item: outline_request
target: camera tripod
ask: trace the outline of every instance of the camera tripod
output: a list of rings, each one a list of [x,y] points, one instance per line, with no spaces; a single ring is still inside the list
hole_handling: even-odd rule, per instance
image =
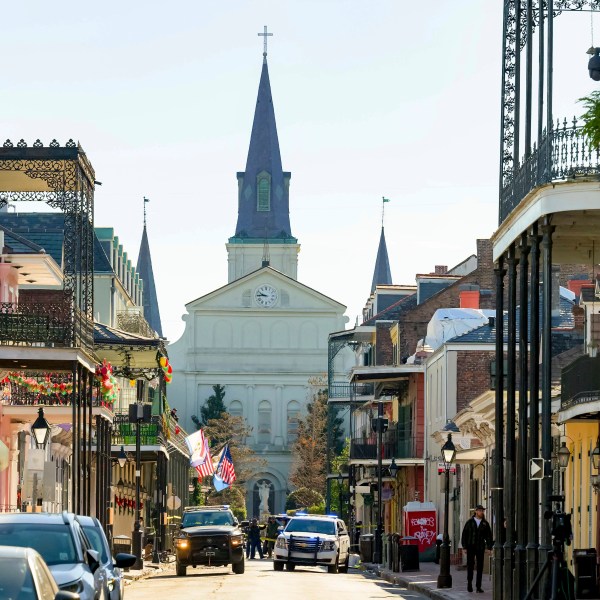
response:
[[[563,542],[555,537],[553,540],[553,549],[548,554],[547,559],[534,580],[524,600],[530,600],[533,596],[535,590],[538,584],[547,570],[551,569],[550,590],[550,600],[571,600],[574,596],[574,591],[567,591],[570,584],[568,576],[568,570],[566,562],[564,559]]]

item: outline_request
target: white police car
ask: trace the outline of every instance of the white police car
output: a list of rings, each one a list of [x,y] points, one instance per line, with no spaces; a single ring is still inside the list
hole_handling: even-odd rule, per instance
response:
[[[288,571],[293,571],[296,565],[316,566],[320,565],[327,566],[329,573],[347,572],[350,554],[350,541],[345,522],[334,516],[296,514],[287,524],[276,540],[274,551],[274,569],[281,572],[286,564]]]

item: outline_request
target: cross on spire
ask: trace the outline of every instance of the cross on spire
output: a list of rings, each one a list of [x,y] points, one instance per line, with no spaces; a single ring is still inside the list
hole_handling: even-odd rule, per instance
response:
[[[259,33],[256,35],[263,37],[264,39],[264,45],[263,56],[266,60],[267,52],[267,38],[274,35],[272,34],[274,33],[268,33],[267,31],[267,27],[265,24],[264,28],[264,32],[263,33]]]
[[[148,201],[150,200],[145,197],[143,197],[143,223],[145,228],[146,226],[146,203],[150,202]]]

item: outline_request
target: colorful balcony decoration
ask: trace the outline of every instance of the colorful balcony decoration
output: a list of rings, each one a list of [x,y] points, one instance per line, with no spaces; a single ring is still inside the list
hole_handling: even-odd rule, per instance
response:
[[[113,368],[110,362],[104,359],[102,364],[96,365],[95,374],[95,379],[100,385],[100,390],[103,401],[108,404],[113,404],[117,398],[117,395],[119,391],[119,387],[116,379],[113,375]]]
[[[10,383],[22,387],[28,392],[45,396],[65,396],[71,394],[73,390],[72,382],[68,381],[60,381],[49,374],[47,374],[42,378],[27,376],[21,372],[11,372],[0,383],[5,384]]]
[[[172,374],[173,370],[171,365],[167,357],[161,356],[159,359],[159,363],[162,369],[164,374],[164,378],[166,383],[171,383],[172,379]]]

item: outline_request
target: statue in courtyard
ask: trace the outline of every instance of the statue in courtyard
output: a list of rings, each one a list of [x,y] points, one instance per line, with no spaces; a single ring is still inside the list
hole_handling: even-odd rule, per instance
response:
[[[264,480],[258,484],[258,490],[260,501],[259,510],[261,514],[269,512],[269,508],[268,501],[271,487],[270,483]]]

